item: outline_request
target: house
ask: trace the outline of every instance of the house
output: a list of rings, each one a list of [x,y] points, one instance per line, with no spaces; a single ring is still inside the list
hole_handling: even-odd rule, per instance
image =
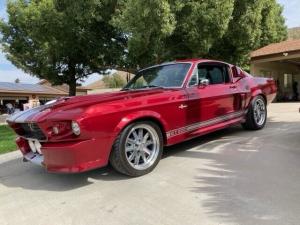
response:
[[[297,88],[300,93],[300,40],[288,40],[280,43],[271,44],[252,52],[251,55],[251,60],[250,73],[256,76],[269,77],[274,78],[277,83],[278,87],[278,92],[277,101],[284,101],[295,100],[295,88]]]
[[[33,105],[43,104],[48,101],[54,99],[58,97],[66,96],[69,94],[65,92],[48,86],[46,86],[35,84],[12,83],[6,82],[0,82],[0,113],[6,112],[6,104],[10,103],[14,105],[15,108],[23,109],[24,104],[30,103]]]
[[[55,89],[59,90],[68,94],[69,92],[69,86],[67,84],[59,85],[53,85],[47,80],[44,79],[37,83],[40,85],[54,88]],[[77,86],[76,89],[76,93],[77,97],[79,95],[87,95],[89,89],[90,91],[90,88],[88,87],[81,86]]]
[[[59,97],[68,96],[69,94],[69,89],[67,85],[54,86],[50,84],[47,80],[43,80],[36,84],[11,83],[7,82],[0,82],[0,114],[6,112],[6,104],[11,103],[14,107],[18,109],[23,110],[28,103],[32,106],[37,106],[45,103],[48,101],[55,99]],[[77,95],[86,95],[90,89],[86,87],[77,87]]]
[[[6,112],[6,104],[11,103],[16,108],[23,110],[27,103],[33,106],[36,106],[42,104],[59,97],[68,96],[69,94],[69,88],[67,84],[59,85],[52,85],[49,81],[45,80],[41,80],[38,84],[30,84],[16,83],[0,82],[0,114]],[[100,79],[86,86],[78,86],[76,89],[76,95],[83,95],[115,91],[121,90],[119,88],[115,89],[112,89],[106,86],[106,84]],[[121,71],[117,71],[117,73],[123,78],[125,83],[134,75]]]

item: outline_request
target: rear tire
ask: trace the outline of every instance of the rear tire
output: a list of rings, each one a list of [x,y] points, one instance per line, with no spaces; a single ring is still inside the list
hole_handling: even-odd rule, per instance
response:
[[[245,123],[242,123],[243,128],[247,130],[259,130],[264,128],[267,120],[267,108],[265,98],[264,100],[263,96],[259,95],[260,96],[257,96],[251,101],[248,112],[246,116],[246,120]]]
[[[114,169],[121,173],[129,176],[136,177],[144,175],[151,172],[155,168],[159,161],[160,161],[163,149],[163,138],[162,133],[158,125],[150,121],[140,121],[129,125],[119,134],[114,143],[111,154],[110,158],[110,162]]]

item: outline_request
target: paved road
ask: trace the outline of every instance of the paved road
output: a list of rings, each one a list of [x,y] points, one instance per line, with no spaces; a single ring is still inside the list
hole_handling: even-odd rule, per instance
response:
[[[298,111],[299,104],[290,104],[274,104],[270,106],[269,121],[265,130],[254,132],[247,132],[238,127],[231,128],[166,149],[164,157],[154,172],[144,177],[131,179],[115,173],[111,168],[106,168],[76,175],[61,175],[44,173],[43,169],[27,163],[22,163],[18,153],[8,154],[0,157],[0,225],[37,224],[45,225],[74,224],[117,224],[124,225],[159,224],[168,225],[185,224],[224,225],[230,224],[251,225],[270,224],[287,225],[300,223],[300,115]]]

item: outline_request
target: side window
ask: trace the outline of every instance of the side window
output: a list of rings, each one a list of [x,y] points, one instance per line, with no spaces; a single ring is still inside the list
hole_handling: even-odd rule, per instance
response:
[[[198,69],[196,69],[193,74],[189,82],[189,87],[198,85]]]
[[[202,66],[198,68],[199,80],[208,79],[208,68],[205,66],[202,67]]]
[[[201,65],[201,63],[198,67],[199,80],[200,79],[207,79],[209,80],[211,85],[216,84],[220,84],[229,83],[230,81],[230,77],[228,71],[228,69],[226,65],[221,65],[215,64],[217,65],[212,64],[208,65]]]
[[[224,83],[224,79],[222,69],[219,67],[215,66],[211,66],[208,71],[208,75],[210,79],[210,83],[213,84],[222,84]]]

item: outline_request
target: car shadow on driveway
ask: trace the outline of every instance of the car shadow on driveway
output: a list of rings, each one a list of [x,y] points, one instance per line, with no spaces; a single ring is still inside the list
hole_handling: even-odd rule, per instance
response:
[[[300,209],[300,182],[299,178],[300,172],[300,122],[277,122],[270,118],[269,122],[264,130],[254,132],[252,131],[243,131],[238,127],[230,128],[223,132],[214,133],[215,137],[207,136],[208,142],[197,143],[197,139],[191,141],[187,143],[172,147],[175,150],[167,153],[168,156],[198,159],[203,163],[196,168],[194,179],[194,186],[190,187],[190,191],[200,196],[206,195],[205,199],[198,202],[204,207],[211,217],[216,218],[223,223],[248,225],[259,224],[298,224],[300,219],[299,211]]]
[[[265,129],[260,131],[245,131],[239,126],[226,129],[170,147],[166,148],[161,164],[170,157],[174,158],[172,169],[176,169],[176,157],[196,159],[190,168],[193,176],[189,178],[194,182],[185,185],[190,193],[200,197],[194,200],[200,203],[212,217],[218,218],[222,221],[237,224],[286,224],[284,220],[290,213],[294,217],[296,225],[300,219],[296,215],[299,210],[300,202],[299,194],[300,186],[299,176],[300,172],[300,123],[276,122],[271,118]],[[44,169],[28,163],[24,163],[18,158],[0,164],[0,185],[10,188],[21,188],[31,190],[42,190],[58,192],[63,192],[91,185],[96,181],[110,182],[132,179],[116,172],[110,167],[95,170],[79,174],[48,174]],[[206,199],[200,198],[204,195],[208,195]]]
[[[80,188],[94,183],[92,180],[112,181],[133,179],[117,172],[110,166],[78,174],[55,174],[46,172],[44,168],[28,163],[23,162],[20,153],[20,158],[10,160],[0,164],[0,184],[1,184],[7,187],[18,187],[31,190],[64,191]],[[200,146],[214,140],[218,139],[223,136],[237,131],[233,129],[225,129],[203,137],[194,139],[171,147],[166,147],[161,164],[164,158],[184,152],[196,146]]]
[[[0,164],[0,184],[9,187],[18,187],[31,190],[65,191],[83,187],[94,183],[92,180],[94,179],[96,180],[111,181],[129,179],[129,178],[120,174],[116,172],[109,166],[99,169],[77,174],[59,174],[49,173],[44,170],[44,168],[34,165],[30,163],[24,163],[21,158],[17,158]]]

